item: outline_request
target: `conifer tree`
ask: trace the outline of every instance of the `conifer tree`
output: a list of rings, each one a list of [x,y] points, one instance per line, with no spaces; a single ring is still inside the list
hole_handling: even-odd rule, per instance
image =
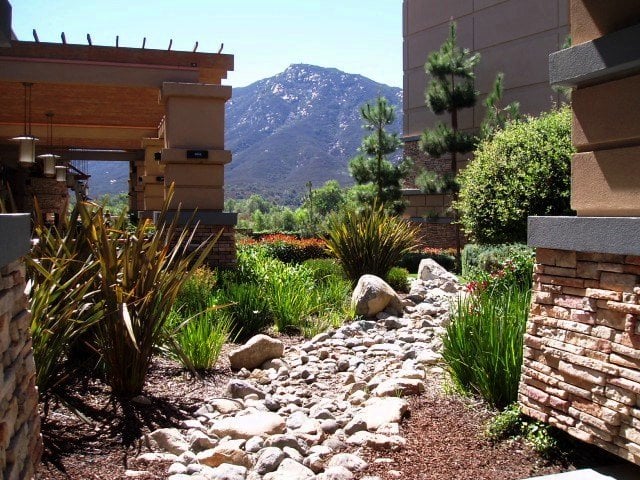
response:
[[[383,205],[388,212],[399,214],[404,210],[404,205],[401,199],[401,180],[409,173],[411,166],[411,160],[404,160],[396,165],[386,158],[395,152],[401,144],[397,133],[388,133],[385,128],[395,121],[395,107],[389,104],[385,97],[379,96],[373,104],[368,102],[360,109],[364,128],[372,133],[364,138],[359,149],[360,154],[350,160],[349,165],[350,172],[356,183],[354,190],[358,203],[369,207],[377,203]]]
[[[426,130],[422,133],[419,143],[421,150],[436,158],[448,153],[451,161],[451,172],[455,175],[457,171],[457,155],[472,151],[476,143],[476,136],[470,133],[460,131],[458,124],[458,113],[461,109],[474,107],[478,95],[474,87],[474,74],[473,69],[480,59],[479,54],[471,54],[468,49],[462,49],[457,46],[456,25],[453,21],[450,25],[449,36],[440,49],[429,54],[425,66],[426,72],[431,79],[426,92],[426,102],[429,108],[437,115],[448,113],[450,117],[450,125],[438,122],[433,130]]]

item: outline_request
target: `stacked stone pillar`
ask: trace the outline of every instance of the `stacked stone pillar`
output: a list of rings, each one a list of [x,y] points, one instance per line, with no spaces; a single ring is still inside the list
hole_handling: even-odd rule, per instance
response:
[[[572,159],[572,180],[571,203],[578,217],[530,217],[529,222],[529,244],[537,248],[533,300],[525,338],[524,361],[519,398],[524,413],[562,429],[575,436],[640,465],[640,186],[640,118],[637,114],[640,104],[640,55],[636,47],[640,42],[640,3],[622,1],[570,0],[570,19],[573,47],[550,55],[551,83],[572,87],[573,126],[572,135],[577,152]]]
[[[39,463],[42,447],[38,409],[38,395],[35,383],[35,369],[30,332],[30,315],[25,290],[25,267],[21,257],[27,253],[29,246],[30,218],[29,214],[20,214],[8,215],[0,214],[0,260],[0,460],[0,478],[7,480],[20,480],[34,478],[36,468]]]
[[[235,264],[235,234],[236,214],[224,213],[224,166],[231,161],[231,152],[224,149],[224,125],[225,103],[231,96],[231,87],[211,84],[194,84],[165,82],[162,87],[161,100],[165,107],[164,142],[160,163],[164,169],[163,181],[165,197],[170,186],[174,185],[174,195],[170,207],[175,210],[181,208],[180,222],[184,222],[195,214],[194,221],[200,222],[195,237],[195,241],[202,241],[212,234],[223,232],[209,259],[210,264],[226,266]]]

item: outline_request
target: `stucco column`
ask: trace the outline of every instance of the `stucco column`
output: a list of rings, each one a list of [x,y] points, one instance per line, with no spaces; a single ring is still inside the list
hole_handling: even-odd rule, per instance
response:
[[[209,259],[209,264],[226,265],[235,264],[235,226],[238,215],[224,212],[224,166],[231,161],[231,152],[224,149],[224,125],[225,103],[231,96],[231,86],[164,82],[162,87],[160,101],[165,106],[164,141],[160,162],[164,167],[164,189],[165,197],[170,185],[174,183],[174,195],[171,208],[176,209],[180,206],[181,214],[178,221],[184,222],[197,210],[195,220],[200,223],[195,236],[195,241],[202,241],[210,235],[224,231]]]

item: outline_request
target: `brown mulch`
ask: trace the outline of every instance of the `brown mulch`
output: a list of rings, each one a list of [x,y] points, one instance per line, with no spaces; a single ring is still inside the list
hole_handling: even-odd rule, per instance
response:
[[[37,478],[44,480],[77,479],[124,479],[126,470],[147,471],[135,477],[144,480],[166,478],[167,464],[145,464],[136,460],[136,455],[145,450],[139,439],[143,434],[164,427],[177,427],[182,419],[190,418],[206,399],[220,395],[231,374],[228,364],[219,361],[220,369],[199,378],[194,378],[174,362],[159,358],[154,360],[143,393],[149,401],[148,405],[112,397],[107,386],[99,380],[86,381],[79,376],[64,386],[67,404],[51,401],[42,424],[44,451]],[[408,440],[405,448],[396,452],[365,451],[364,455],[370,466],[364,475],[379,475],[382,479],[425,480],[455,480],[459,479],[498,480],[519,479],[594,465],[618,462],[601,451],[582,444],[561,458],[543,459],[520,441],[493,443],[482,436],[484,424],[492,414],[479,404],[434,392],[411,400],[411,415],[402,425],[402,435]],[[300,343],[300,338],[280,337],[290,345]],[[225,346],[221,359],[225,358],[230,346]],[[85,417],[84,421],[79,418],[78,413]]]
[[[483,433],[487,422],[495,413],[487,410],[483,404],[471,400],[435,393],[431,393],[410,399],[410,417],[403,424],[401,433],[407,441],[405,447],[395,452],[378,452],[366,449],[364,457],[370,464],[364,475],[377,475],[383,479],[426,480],[515,480],[589,467],[620,463],[621,460],[599,449],[571,439],[558,432],[563,449],[552,458],[543,458],[521,440],[512,440],[493,442],[486,438]]]

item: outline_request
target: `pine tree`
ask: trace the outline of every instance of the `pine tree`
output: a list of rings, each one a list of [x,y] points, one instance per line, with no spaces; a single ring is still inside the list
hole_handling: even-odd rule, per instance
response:
[[[357,201],[362,205],[371,206],[376,203],[384,205],[387,211],[396,214],[401,213],[404,209],[404,205],[401,199],[401,180],[409,173],[411,166],[410,160],[404,160],[396,165],[386,158],[393,153],[400,147],[401,143],[397,133],[388,133],[385,129],[395,121],[395,107],[389,104],[384,97],[379,96],[373,104],[367,102],[360,110],[363,122],[363,128],[372,133],[364,138],[359,149],[360,154],[349,161],[350,172],[356,183],[354,189]]]
[[[486,109],[485,117],[480,128],[480,138],[485,139],[493,136],[496,131],[503,129],[508,121],[517,120],[522,118],[519,112],[519,102],[515,101],[503,108],[500,107],[500,103],[503,93],[503,86],[504,74],[500,72],[496,76],[494,83],[484,102]]]
[[[473,69],[480,59],[479,54],[471,54],[468,49],[462,49],[457,46],[456,31],[456,23],[451,22],[449,36],[440,49],[429,54],[425,66],[425,70],[431,79],[426,92],[426,102],[428,106],[437,116],[447,112],[450,116],[450,125],[438,122],[433,130],[426,130],[422,133],[419,143],[420,149],[437,159],[447,153],[451,155],[451,171],[454,175],[457,171],[457,155],[472,151],[476,143],[476,136],[470,133],[460,131],[458,125],[458,113],[461,109],[470,108],[475,105],[478,94],[475,90]]]

